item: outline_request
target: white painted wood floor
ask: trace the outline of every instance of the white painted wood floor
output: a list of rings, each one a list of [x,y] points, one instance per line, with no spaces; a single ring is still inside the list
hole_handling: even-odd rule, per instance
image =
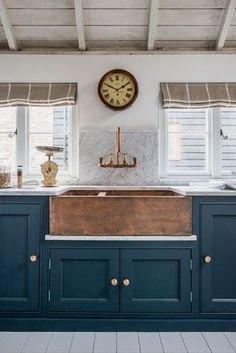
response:
[[[0,332],[0,353],[211,353],[236,353],[236,332],[159,332],[86,332]]]

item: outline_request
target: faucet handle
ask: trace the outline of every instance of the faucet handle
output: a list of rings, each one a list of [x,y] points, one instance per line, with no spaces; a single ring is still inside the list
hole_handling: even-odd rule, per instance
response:
[[[123,153],[124,159],[123,160],[123,164],[124,166],[128,165],[128,153]]]
[[[114,163],[113,157],[113,153],[110,153],[109,158],[107,165],[112,166]]]

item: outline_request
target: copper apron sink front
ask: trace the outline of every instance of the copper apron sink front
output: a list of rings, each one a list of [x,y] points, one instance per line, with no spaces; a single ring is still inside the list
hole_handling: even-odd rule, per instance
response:
[[[50,235],[115,235],[119,236],[140,235],[192,235],[192,198],[183,196],[173,191],[160,189],[161,190],[74,190],[70,190],[58,196],[54,196],[50,198]]]

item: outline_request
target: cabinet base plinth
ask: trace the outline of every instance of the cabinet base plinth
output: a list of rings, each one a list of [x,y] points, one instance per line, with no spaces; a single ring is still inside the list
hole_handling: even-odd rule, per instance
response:
[[[17,331],[21,332],[26,331],[32,332],[33,331],[65,331],[84,331],[111,332],[116,331],[120,332],[125,331],[129,332],[136,331],[148,332],[155,331],[216,331],[236,331],[236,319],[213,320],[207,319],[183,319],[147,320],[125,320],[115,319],[111,320],[97,319],[24,319],[5,319],[1,318],[0,323],[0,331]]]

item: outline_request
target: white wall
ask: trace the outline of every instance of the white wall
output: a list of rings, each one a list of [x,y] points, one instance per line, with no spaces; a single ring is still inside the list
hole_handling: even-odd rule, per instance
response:
[[[80,127],[106,128],[117,127],[115,126],[138,128],[156,128],[158,123],[157,114],[158,116],[159,83],[165,81],[193,81],[197,82],[202,81],[212,82],[217,81],[236,81],[236,55],[215,54],[177,55],[142,55],[138,56],[118,55],[29,55],[22,54],[16,55],[9,54],[0,55],[0,81],[5,82],[67,82],[78,82],[78,91],[79,121]],[[140,94],[137,100],[134,104],[134,106],[123,112],[114,112],[103,106],[98,97],[97,92],[97,85],[100,78],[105,72],[114,68],[120,68],[128,70],[135,75],[139,83]]]

